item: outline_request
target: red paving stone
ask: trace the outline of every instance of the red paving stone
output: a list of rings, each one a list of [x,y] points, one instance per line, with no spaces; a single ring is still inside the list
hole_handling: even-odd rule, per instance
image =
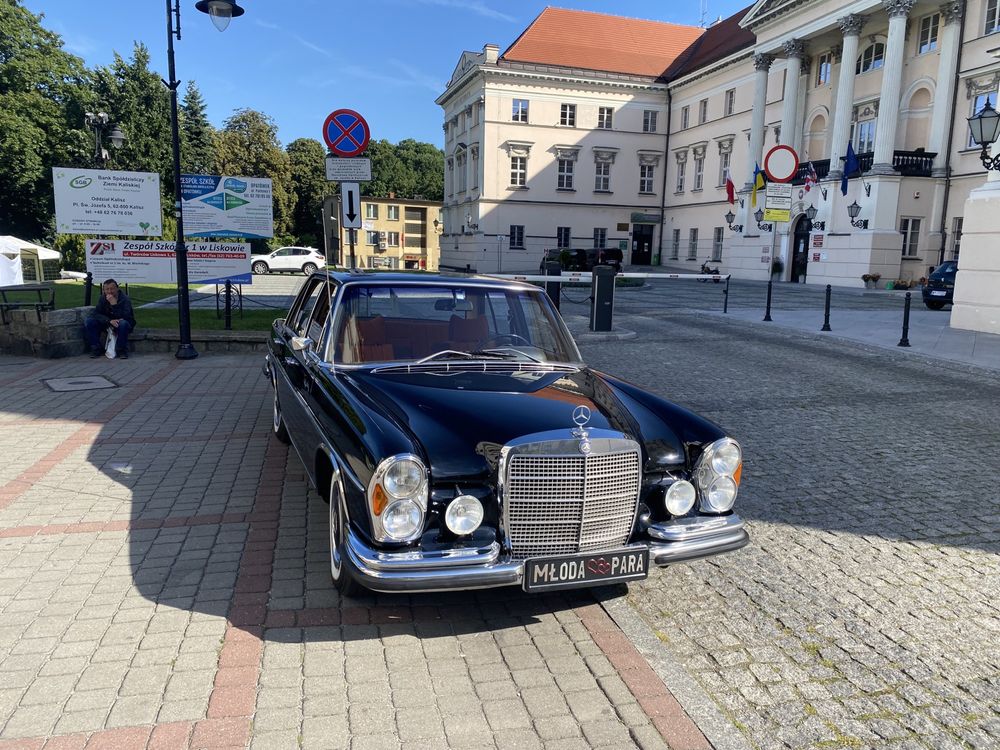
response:
[[[147,750],[175,750],[188,747],[188,742],[193,726],[193,722],[176,722],[157,725],[152,731]]]
[[[214,750],[231,747],[244,747],[249,739],[251,722],[249,718],[223,718],[219,719],[208,719],[196,722],[190,746],[197,748],[210,748]]]
[[[146,726],[144,727],[125,727],[102,731],[92,734],[86,746],[86,750],[145,750],[148,741],[153,727]]]

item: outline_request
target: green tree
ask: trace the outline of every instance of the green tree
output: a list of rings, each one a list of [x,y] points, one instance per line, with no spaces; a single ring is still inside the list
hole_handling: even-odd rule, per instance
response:
[[[324,163],[327,151],[317,139],[301,138],[290,143],[286,149],[290,162],[294,202],[292,234],[296,235],[300,243],[315,245],[319,243],[322,236],[321,214],[323,198],[334,193],[333,184],[326,180]]]
[[[291,167],[289,156],[281,147],[277,137],[277,126],[269,116],[251,109],[238,109],[227,120],[215,139],[215,174],[270,178],[272,183],[275,235],[286,235],[291,231],[294,200]]]
[[[444,156],[442,151],[431,144],[406,139],[395,145],[386,140],[371,141],[366,154],[372,161],[372,181],[362,186],[363,194],[375,197],[388,197],[391,193],[401,198],[423,198],[429,200],[443,200],[443,186]]]
[[[0,0],[0,233],[17,235],[26,239],[43,240],[51,223],[53,208],[51,167],[84,162],[90,146],[90,137],[84,125],[84,114],[89,105],[88,74],[81,60],[65,51],[59,36],[41,27],[42,17],[29,12],[16,0]]]
[[[205,102],[194,80],[188,80],[183,102],[180,108],[181,142],[181,165],[183,173],[210,174],[214,160],[214,128],[207,119]]]

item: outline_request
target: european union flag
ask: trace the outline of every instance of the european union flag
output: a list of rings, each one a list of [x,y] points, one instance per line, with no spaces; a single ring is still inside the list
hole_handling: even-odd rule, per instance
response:
[[[860,163],[853,149],[853,145],[849,141],[845,158],[843,174],[841,182],[841,193],[846,196],[848,188],[848,176],[860,171]]]

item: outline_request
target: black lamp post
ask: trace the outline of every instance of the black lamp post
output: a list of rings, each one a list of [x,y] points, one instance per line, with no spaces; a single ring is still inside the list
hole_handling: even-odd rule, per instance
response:
[[[743,225],[734,225],[733,222],[736,218],[734,213],[730,209],[724,216],[730,230],[736,232],[743,232]]]
[[[109,158],[109,152],[102,146],[102,136],[106,136],[112,147],[118,150],[124,144],[125,135],[117,124],[110,123],[109,115],[104,112],[85,112],[85,124],[95,132],[95,151],[94,158],[99,167],[104,165]]]
[[[758,208],[755,212],[754,215],[759,230],[769,232],[773,231],[773,223],[762,223],[764,213],[762,209]]]
[[[810,226],[810,231],[814,230],[825,231],[825,221],[815,221],[815,218],[818,212],[815,206],[811,205],[805,210],[805,214]]]
[[[847,207],[852,226],[861,229],[868,229],[868,219],[860,220],[856,220],[856,219],[860,212],[861,206],[855,201]]]
[[[192,359],[199,356],[191,341],[191,330],[186,247],[184,238],[182,202],[180,179],[180,147],[177,90],[181,82],[176,79],[173,40],[181,40],[180,15],[180,0],[166,0],[168,43],[167,49],[169,81],[165,82],[170,92],[171,108],[171,125],[175,203],[175,214],[177,222],[176,255],[178,298],[179,328],[180,342],[175,356],[180,359]],[[195,8],[210,15],[216,27],[221,31],[225,30],[231,18],[243,15],[244,11],[234,0],[200,0],[195,4]]]
[[[981,162],[987,170],[995,170],[1000,171],[1000,155],[992,157],[988,155],[989,146],[996,142],[1000,128],[1000,114],[991,105],[988,100],[983,108],[974,116],[967,118],[972,138],[975,144],[981,146],[982,150],[980,156]]]

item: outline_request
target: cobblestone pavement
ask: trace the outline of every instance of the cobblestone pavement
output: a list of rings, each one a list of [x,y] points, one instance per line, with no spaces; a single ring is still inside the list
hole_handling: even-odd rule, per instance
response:
[[[657,310],[640,294],[618,296],[618,311],[643,313],[615,321],[639,334],[633,339],[580,346],[591,365],[645,385],[717,421],[741,441],[745,451],[744,488],[736,508],[749,522],[752,545],[731,555],[654,572],[648,581],[630,586],[628,600],[659,637],[667,654],[687,670],[755,747],[1000,748],[1000,510],[1000,373],[918,358],[704,315]]]
[[[176,750],[180,748],[546,748],[709,748],[709,744],[636,649],[589,594],[531,597],[512,590],[429,596],[374,596],[341,600],[328,582],[326,506],[307,484],[298,458],[270,436],[270,404],[260,356],[206,355],[184,364],[167,355],[140,355],[125,361],[81,358],[53,361],[0,357],[0,521],[0,750]],[[116,388],[55,393],[45,379],[107,376]]]

